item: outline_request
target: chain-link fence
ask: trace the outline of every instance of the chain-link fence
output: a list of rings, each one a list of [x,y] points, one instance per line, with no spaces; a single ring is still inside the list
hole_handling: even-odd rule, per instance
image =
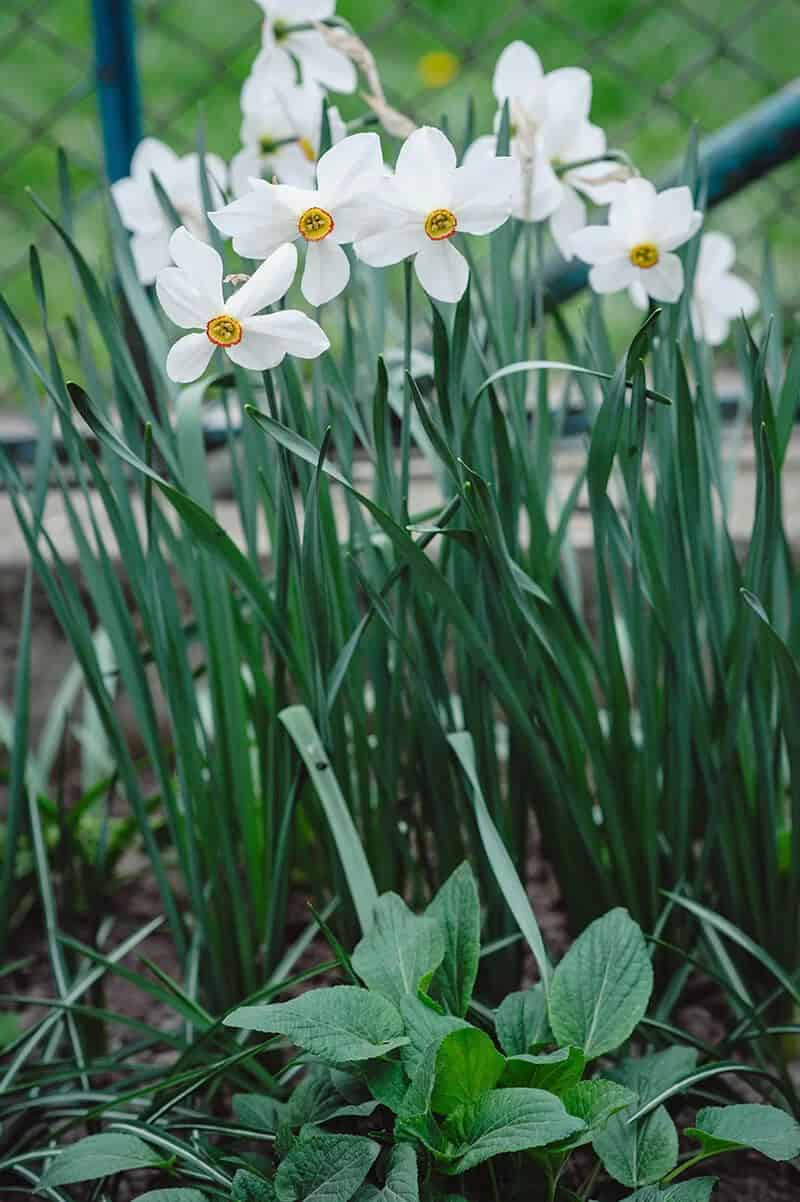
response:
[[[340,0],[338,10],[368,42],[377,57],[389,101],[417,118],[437,120],[444,116],[460,129],[469,95],[475,97],[477,130],[488,129],[492,115],[491,74],[498,52],[515,36],[536,46],[546,69],[572,64],[587,67],[594,77],[593,119],[608,128],[611,144],[624,147],[644,172],[658,174],[684,148],[688,129],[696,122],[702,135],[724,126],[797,75],[795,31],[800,21],[800,0],[575,0],[377,0]],[[27,246],[45,233],[25,188],[52,202],[57,194],[55,147],[64,146],[72,166],[78,239],[97,261],[104,253],[98,202],[104,165],[96,109],[90,0],[4,0],[0,14],[0,288],[23,319],[37,324],[35,301],[27,280]],[[209,148],[229,158],[238,147],[238,92],[259,46],[260,9],[249,0],[134,0],[144,128],[182,151],[194,148],[199,118],[203,119]],[[800,180],[800,158],[770,174],[716,211],[711,223],[735,236],[745,270],[758,273],[766,237],[770,239],[781,293],[790,306],[800,299],[800,219],[794,200]],[[69,268],[45,242],[46,274],[55,325],[66,309]],[[13,401],[0,351],[0,403]],[[356,101],[346,98],[341,106],[345,117],[356,112]]]

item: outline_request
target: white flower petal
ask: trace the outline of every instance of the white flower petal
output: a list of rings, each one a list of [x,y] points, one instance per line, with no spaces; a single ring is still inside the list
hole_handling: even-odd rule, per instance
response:
[[[562,145],[560,155],[560,161],[564,163],[573,162],[600,156],[605,153],[607,144],[604,130],[600,127],[588,120],[583,120],[574,127],[572,134]],[[608,163],[606,168],[615,167],[615,163]]]
[[[749,283],[733,273],[727,272],[717,279],[714,287],[705,289],[701,294],[706,305],[712,304],[720,313],[729,318],[751,317],[759,309],[759,297]]]
[[[520,170],[518,161],[507,156],[492,158],[488,166],[475,154],[470,162],[466,162],[454,172],[452,200],[460,231],[473,234],[488,234],[497,228],[509,217],[513,198],[520,186]]]
[[[561,204],[563,197],[563,186],[550,164],[542,154],[538,154],[532,161],[522,159],[519,180],[519,187],[513,203],[513,214],[523,221],[540,221],[550,216]]]
[[[381,144],[377,133],[368,132],[355,134],[345,138],[322,155],[317,164],[317,185],[321,196],[331,207],[372,186],[383,173],[384,168]]]
[[[199,378],[207,368],[213,354],[215,347],[205,333],[193,333],[180,338],[172,347],[166,360],[166,371],[170,379],[179,383],[189,383]]]
[[[454,303],[460,299],[466,289],[469,277],[469,268],[466,260],[460,252],[447,240],[437,242],[428,239],[427,244],[415,257],[414,264],[418,280],[429,296],[439,301]]]
[[[629,297],[636,308],[642,311],[647,311],[649,304],[649,299],[646,291],[638,279],[632,282],[628,289]]]
[[[566,161],[563,152],[573,138],[581,123],[587,121],[591,104],[592,82],[590,73],[582,68],[568,67],[549,72],[544,78],[543,85],[546,101],[546,112],[542,135],[546,151],[551,158],[558,156]]]
[[[274,251],[266,261],[262,263],[248,281],[230,297],[225,307],[226,311],[240,320],[248,318],[282,298],[290,288],[296,272],[297,264],[297,250],[293,244],[287,244]]]
[[[298,237],[298,217],[307,208],[316,203],[316,194],[254,180],[252,190],[224,208],[207,214],[211,221],[226,237],[232,237],[234,250],[245,257],[265,259],[278,247]]]
[[[256,146],[245,146],[231,161],[230,170],[231,189],[234,196],[239,198],[247,194],[251,189],[253,179],[258,179],[262,176],[265,166],[265,160]]]
[[[196,287],[190,275],[179,267],[168,266],[159,271],[156,283],[156,290],[159,303],[173,323],[185,329],[196,329],[205,327],[208,321],[221,311],[222,306],[211,303],[210,298]]]
[[[347,285],[350,277],[350,266],[347,255],[330,237],[316,243],[308,243],[305,266],[301,282],[301,290],[305,298],[311,305],[318,306],[325,304],[340,294]]]
[[[573,188],[565,185],[562,192],[562,200],[560,206],[552,215],[550,219],[550,231],[563,257],[568,260],[572,258],[574,253],[571,242],[572,236],[586,225],[586,206],[581,198]]]
[[[122,223],[128,230],[147,233],[158,231],[165,223],[165,217],[150,180],[145,182],[131,177],[118,180],[111,185],[111,193]]]
[[[282,344],[269,336],[249,328],[244,330],[241,341],[236,345],[224,349],[231,360],[240,366],[252,370],[264,371],[278,366],[285,357],[286,351]]]
[[[452,198],[452,182],[457,163],[456,152],[449,140],[440,130],[429,126],[423,126],[410,135],[403,145],[398,155],[395,171],[395,178],[400,189],[420,204],[424,210],[450,206]]]
[[[627,256],[596,263],[591,269],[589,275],[589,282],[594,291],[600,293],[612,293],[627,288],[641,274],[633,265]]]
[[[697,263],[695,280],[696,284],[700,281],[717,277],[730,270],[734,265],[736,254],[734,242],[729,236],[718,231],[706,231],[701,239]]]
[[[651,297],[656,300],[672,303],[678,300],[683,290],[684,278],[682,262],[678,256],[671,253],[661,255],[657,264],[653,267],[645,270],[637,269],[641,283]]]
[[[535,50],[524,42],[517,40],[506,46],[499,58],[495,68],[493,79],[493,91],[500,107],[506,100],[516,97],[521,101],[527,110],[538,105],[538,96],[545,97],[541,85],[543,74],[541,61]]]
[[[654,239],[660,248],[666,251],[673,250],[688,240],[698,227],[697,219],[699,215],[695,209],[691,192],[688,187],[682,186],[664,190],[656,195],[655,202],[655,220]]]
[[[400,225],[396,225],[356,242],[354,249],[359,259],[371,266],[378,268],[397,263],[421,250],[429,240],[426,236],[421,221]]]
[[[357,77],[356,69],[350,58],[341,51],[328,44],[322,34],[314,30],[295,32],[286,38],[284,45],[300,62],[304,80],[314,80],[325,88],[338,93],[351,93],[356,89]]]
[[[629,247],[641,242],[655,240],[656,226],[655,204],[656,190],[651,182],[642,178],[633,178],[617,186],[614,190],[609,212],[609,225],[621,243]]]
[[[282,347],[283,351],[296,357],[308,359],[316,358],[329,349],[330,343],[327,336],[317,322],[298,310],[283,310],[272,314],[259,316],[248,319],[245,326],[246,333],[269,337],[274,342]]]
[[[270,160],[275,174],[281,183],[300,189],[314,190],[315,184],[316,165],[314,159],[310,159],[298,143],[289,143],[281,146],[275,151]]]
[[[179,159],[175,152],[165,144],[157,139],[148,136],[139,142],[133,154],[131,162],[131,177],[147,181],[153,173],[161,179],[168,179],[179,163]]]
[[[222,280],[223,272],[223,264],[220,255],[210,246],[191,235],[184,227],[180,227],[171,236],[169,248],[172,259],[188,276],[197,292],[208,298],[212,310],[221,311],[223,306]]]
[[[615,261],[622,257],[626,257],[626,246],[609,226],[586,226],[573,234],[570,240],[570,246],[573,254],[590,264],[597,264]]]
[[[334,15],[336,0],[256,0],[271,20],[295,23],[326,20]]]
[[[138,277],[141,283],[145,285],[153,284],[160,270],[171,263],[169,244],[170,234],[169,229],[165,224],[159,231],[151,233],[134,232],[130,244],[131,250]]]

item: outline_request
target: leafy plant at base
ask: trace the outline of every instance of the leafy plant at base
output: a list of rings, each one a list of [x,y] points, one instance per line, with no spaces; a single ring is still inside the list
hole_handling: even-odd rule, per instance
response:
[[[252,1153],[244,1143],[221,1163],[239,1165],[229,1187],[233,1202],[433,1202],[457,1190],[462,1197],[540,1198],[545,1202],[590,1196],[567,1185],[571,1153],[590,1144],[607,1174],[628,1191],[627,1202],[708,1202],[715,1178],[677,1180],[686,1170],[722,1153],[749,1147],[779,1161],[800,1155],[800,1126],[790,1115],[769,1105],[705,1106],[685,1133],[701,1150],[679,1164],[677,1130],[661,1099],[686,1089],[697,1071],[697,1051],[679,1046],[626,1058],[610,1066],[596,1063],[636,1037],[652,996],[653,973],[646,943],[636,923],[620,908],[592,922],[553,970],[548,993],[540,986],[511,995],[492,1013],[451,983],[474,978],[475,932],[480,923],[477,892],[468,867],[461,865],[422,916],[416,916],[396,894],[379,897],[371,923],[347,963],[365,984],[324,986],[282,1003],[247,1004],[224,1017],[226,1028],[283,1035],[302,1055],[276,1074],[286,1082],[284,1099],[249,1093],[233,1097],[236,1120],[264,1134],[273,1157]],[[41,1190],[159,1162],[164,1145],[159,1124],[141,1125],[135,1138],[129,1133],[93,1136],[56,1154],[39,1183]],[[718,1065],[716,1075],[736,1066]],[[530,1194],[538,1175],[539,1194]]]

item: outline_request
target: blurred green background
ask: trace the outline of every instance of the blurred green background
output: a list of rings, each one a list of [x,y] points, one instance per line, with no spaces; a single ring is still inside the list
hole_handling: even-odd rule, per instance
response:
[[[625,148],[644,172],[656,174],[683,151],[688,130],[695,121],[703,134],[724,125],[792,79],[797,71],[798,0],[669,0],[492,0],[340,0],[339,10],[368,41],[377,58],[390,101],[416,117],[437,120],[444,115],[460,130],[467,96],[474,96],[479,131],[491,125],[491,75],[498,52],[515,36],[536,46],[546,70],[565,65],[583,65],[594,74],[593,118],[608,129],[611,143]],[[90,0],[3,0],[0,16],[0,290],[34,335],[39,320],[27,273],[28,245],[35,240],[43,252],[49,301],[57,328],[70,308],[70,271],[30,200],[28,188],[49,204],[56,204],[55,149],[62,145],[69,154],[78,204],[77,231],[83,250],[98,264],[105,254],[101,208],[102,158],[93,81]],[[200,114],[206,122],[208,146],[228,159],[238,149],[238,90],[259,47],[260,8],[249,0],[135,0],[145,132],[164,138],[179,151],[193,148]],[[734,235],[745,274],[758,275],[765,239],[770,239],[782,296],[791,307],[800,300],[800,224],[795,199],[800,179],[800,159],[753,186],[715,212],[710,224]],[[7,353],[0,348],[0,406],[14,404]],[[434,64],[454,76],[442,86],[430,87],[431,52],[445,52],[452,57]],[[341,105],[346,116],[359,109],[352,98]]]

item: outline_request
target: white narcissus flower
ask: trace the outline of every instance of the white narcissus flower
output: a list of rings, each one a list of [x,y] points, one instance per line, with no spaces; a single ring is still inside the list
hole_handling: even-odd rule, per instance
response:
[[[615,187],[606,226],[588,226],[572,234],[571,243],[575,255],[592,265],[588,281],[597,293],[611,293],[636,285],[654,300],[673,302],[680,297],[685,282],[680,258],[672,252],[691,238],[702,224],[702,214],[694,208],[690,189],[684,186],[667,189],[659,193],[649,181],[637,177]]]
[[[142,283],[148,285],[154,282],[159,270],[170,262],[169,241],[174,228],[159,200],[153,181],[155,176],[184,225],[198,238],[206,237],[205,208],[201,185],[199,156],[194,153],[179,157],[168,146],[154,138],[145,138],[139,143],[132,157],[130,176],[111,184],[111,192],[124,226],[132,232],[131,249],[138,276]],[[222,200],[227,174],[225,164],[217,155],[205,155],[205,166],[213,202],[218,203]]]
[[[468,264],[451,240],[456,233],[487,234],[498,228],[510,215],[512,193],[517,184],[518,164],[510,157],[497,158],[489,172],[481,162],[457,166],[456,152],[446,136],[436,128],[422,127],[410,135],[399,152],[394,176],[382,180],[372,197],[376,215],[384,228],[356,242],[356,255],[370,266],[383,267],[413,255],[417,279],[432,298],[445,302],[457,302],[466,290],[469,274]]]
[[[239,197],[249,190],[249,180],[267,174],[278,178],[280,182],[303,188],[313,188],[322,129],[323,93],[315,83],[296,84],[279,74],[253,74],[246,80],[242,92],[243,118],[241,132],[242,149],[231,162],[231,183],[234,194]],[[344,124],[336,108],[329,107],[328,115],[332,144],[338,143],[346,134]]]
[[[299,240],[306,244],[306,256],[301,288],[307,302],[316,306],[326,303],[342,292],[350,279],[350,264],[341,244],[351,243],[375,230],[376,220],[370,193],[385,175],[380,139],[375,133],[359,133],[346,138],[321,156],[317,165],[317,189],[308,190],[251,179],[251,191],[209,217],[223,234],[233,238],[233,250],[247,258],[264,259],[282,244]]]
[[[746,281],[732,272],[736,254],[733,240],[723,233],[709,232],[702,235],[694,279],[690,311],[695,336],[715,347],[724,342],[728,335],[731,321],[741,316],[750,317],[757,311],[759,304],[757,293]]]
[[[195,238],[183,227],[171,235],[170,252],[176,265],[163,268],[158,275],[156,287],[159,301],[169,318],[180,327],[195,331],[179,339],[171,348],[166,363],[167,374],[175,382],[188,383],[200,377],[207,367],[216,348],[220,346],[233,362],[243,367],[262,371],[277,366],[288,353],[301,358],[315,358],[328,349],[329,340],[317,323],[299,311],[285,310],[269,314],[260,314],[261,310],[281,299],[291,286],[297,267],[297,252],[293,245],[283,246],[259,267],[249,280],[226,300],[223,295],[223,264],[220,255],[211,247]]]
[[[618,169],[613,162],[599,159],[606,151],[605,131],[588,120],[592,94],[591,74],[580,68],[562,68],[545,74],[537,52],[525,42],[515,41],[504,49],[495,68],[492,87],[500,107],[508,100],[511,127],[510,152],[521,161],[520,186],[514,198],[513,215],[521,220],[538,222],[550,217],[551,232],[564,257],[571,258],[570,235],[586,223],[586,207],[580,192],[601,204],[609,202],[606,178]],[[484,161],[495,152],[496,138],[479,138],[466,156],[481,155]],[[600,161],[556,175],[555,168],[589,159]]]
[[[355,90],[357,79],[355,66],[346,54],[328,43],[321,31],[312,28],[296,29],[298,25],[320,23],[332,17],[335,10],[335,0],[256,0],[265,13],[263,29],[263,48],[254,70],[269,69],[277,62],[288,64],[294,73],[295,62],[299,65],[303,81],[312,81],[335,92],[351,93]]]

